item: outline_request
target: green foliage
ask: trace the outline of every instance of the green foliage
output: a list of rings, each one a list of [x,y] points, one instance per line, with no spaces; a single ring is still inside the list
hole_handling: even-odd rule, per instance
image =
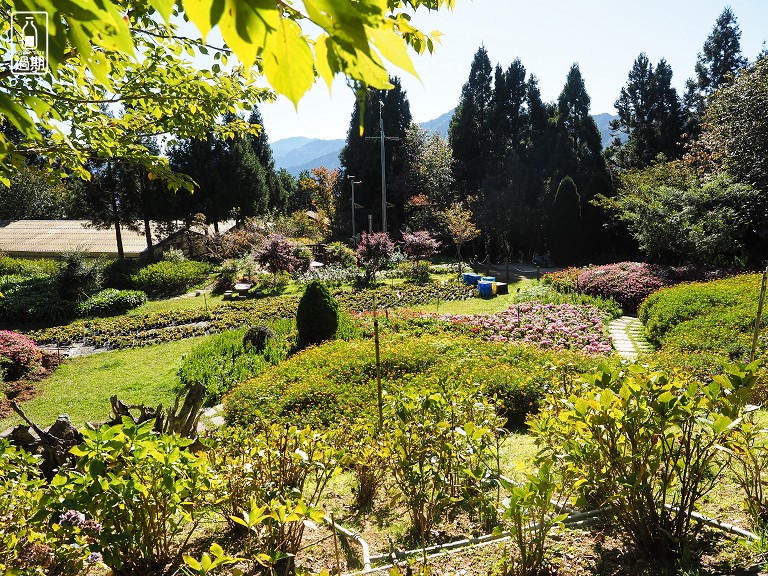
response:
[[[318,344],[323,341],[333,338],[338,328],[339,304],[324,284],[318,281],[313,281],[307,286],[298,306],[296,318],[296,322],[300,345],[307,345]]]
[[[648,554],[685,558],[694,535],[690,514],[706,494],[721,480],[728,463],[727,447],[737,441],[742,408],[751,392],[749,386],[738,388],[727,378],[717,378],[709,384],[651,371],[638,365],[615,371],[602,370],[582,377],[564,390],[554,390],[541,414],[532,424],[539,441],[575,476],[574,488],[579,488],[593,507],[610,506],[614,521],[625,530],[637,547]]]
[[[324,513],[318,506],[329,480],[339,472],[340,452],[331,446],[326,435],[297,427],[279,424],[266,424],[257,428],[228,428],[218,431],[212,439],[213,447],[210,454],[212,468],[223,478],[218,500],[218,508],[232,528],[239,529],[246,528],[255,542],[249,542],[248,547],[259,552],[256,561],[272,566],[279,562],[291,567],[295,555],[299,549],[305,526],[303,520],[322,520]],[[276,573],[287,573],[277,569]]]
[[[343,268],[351,268],[356,266],[357,262],[355,251],[341,242],[335,242],[326,246],[326,255],[329,264],[337,264]]]
[[[61,262],[50,259],[44,259],[34,260],[30,259],[14,258],[6,256],[0,256],[0,275],[33,276],[42,275],[51,276],[55,276],[61,268]]]
[[[557,515],[554,502],[562,502],[567,499],[561,493],[557,495],[558,490],[567,491],[567,487],[557,478],[555,472],[548,463],[542,463],[537,469],[526,475],[526,480],[520,485],[501,479],[502,484],[510,493],[502,502],[502,525],[512,533],[512,541],[516,554],[510,558],[504,555],[502,576],[537,576],[546,572],[544,555],[548,537],[553,529],[561,526],[566,515]]]
[[[491,467],[498,462],[499,434],[502,422],[496,415],[496,407],[486,399],[479,388],[462,388],[446,376],[422,385],[411,385],[397,389],[389,397],[386,408],[383,447],[385,459],[395,483],[407,507],[414,534],[424,546],[435,522],[454,504],[463,500],[471,500],[477,509],[482,511],[488,508],[483,501],[486,490],[496,487],[500,471]]]
[[[252,349],[258,353],[263,353],[270,341],[275,339],[277,335],[267,325],[259,325],[248,328],[243,336],[243,343],[244,349],[254,348]]]
[[[184,553],[183,558],[185,565],[182,569],[183,574],[187,576],[205,576],[213,573],[220,567],[238,563],[244,559],[227,556],[219,544],[213,543],[210,548],[210,553],[204,552],[199,560]],[[232,575],[239,576],[240,570],[234,570]]]
[[[560,265],[572,263],[581,256],[581,199],[574,182],[570,177],[566,176],[559,184],[552,207],[549,219],[549,230],[548,239],[553,261]]]
[[[645,326],[649,340],[662,349],[653,356],[655,360],[665,367],[684,366],[702,376],[713,373],[723,361],[747,361],[751,347],[751,338],[760,290],[760,275],[749,274],[715,281],[686,284],[663,289],[647,298],[637,313]],[[757,351],[758,357],[765,355],[765,341],[761,337]],[[762,324],[766,323],[765,312]]]
[[[107,316],[120,314],[137,307],[148,301],[144,292],[136,290],[117,290],[113,288],[108,288],[97,293],[77,305],[77,311],[79,316]]]
[[[210,271],[210,266],[206,263],[189,260],[178,262],[162,261],[144,266],[130,276],[132,285],[136,288],[152,295],[177,294],[185,291],[205,279]]]
[[[73,470],[60,472],[52,481],[53,491],[46,501],[50,510],[57,511],[72,509],[85,512],[102,526],[98,539],[104,562],[116,575],[135,575],[162,574],[170,562],[179,562],[189,538],[189,524],[197,518],[213,482],[206,460],[187,450],[191,441],[172,436],[157,435],[152,432],[153,419],[139,427],[126,419],[122,424],[83,431],[85,442],[71,450],[77,461]]]
[[[83,300],[100,289],[102,285],[104,262],[90,257],[86,252],[72,251],[63,254],[63,266],[56,277],[57,291],[61,298],[66,300],[77,301]]]
[[[375,422],[376,391],[373,341],[357,340],[346,342],[336,340],[299,353],[236,388],[225,400],[226,416],[229,423],[246,426],[255,422],[285,421],[324,428],[339,422],[361,418],[368,422]],[[557,377],[557,372],[546,368],[558,358],[583,370],[595,369],[596,361],[577,354],[547,352],[533,347],[513,346],[445,335],[436,336],[422,333],[417,335],[395,335],[381,341],[381,362],[382,378],[385,388],[407,382],[416,377],[429,381],[440,376],[450,376],[458,385],[471,386],[475,382],[481,383],[488,396],[496,395],[499,399],[501,416],[507,419],[507,427],[520,427],[527,415],[536,411],[545,391]]]
[[[273,335],[269,340],[263,340],[261,349],[245,342],[254,328],[233,330],[229,330],[210,337],[194,347],[184,358],[178,372],[180,388],[187,388],[197,384],[203,384],[206,390],[205,405],[216,405],[222,397],[241,382],[259,374],[272,365],[276,364],[286,357],[287,351],[285,336],[288,330],[287,321],[281,321],[275,326],[280,334],[281,338],[275,338],[275,333],[268,328]]]
[[[104,286],[119,289],[127,289],[132,287],[131,280],[131,276],[139,270],[145,263],[138,259],[131,259],[126,258],[122,259],[115,259],[108,262],[104,269]]]

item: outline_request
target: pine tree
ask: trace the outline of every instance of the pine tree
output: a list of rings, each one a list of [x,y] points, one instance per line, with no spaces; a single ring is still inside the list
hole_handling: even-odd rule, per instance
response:
[[[343,172],[339,180],[339,208],[337,218],[337,236],[349,236],[351,229],[351,191],[347,176],[352,175],[361,183],[355,190],[355,202],[365,207],[357,213],[357,221],[361,223],[360,229],[367,229],[367,214],[373,214],[374,228],[381,229],[381,170],[379,134],[380,112],[383,116],[385,136],[400,139],[385,141],[385,155],[387,194],[387,202],[395,205],[387,214],[388,230],[397,231],[405,220],[405,205],[410,193],[404,186],[405,179],[400,176],[406,168],[403,144],[412,121],[409,102],[398,78],[390,78],[393,88],[387,91],[372,89],[367,92],[364,102],[355,102],[345,145],[339,156]],[[360,118],[362,114],[364,133],[360,134]]]
[[[575,264],[582,256],[583,234],[581,222],[581,201],[576,185],[570,177],[566,176],[559,184],[549,216],[548,229],[548,246],[553,262],[559,265]]]
[[[742,56],[740,44],[741,32],[735,16],[730,7],[726,7],[719,16],[710,34],[704,42],[703,51],[698,54],[695,70],[695,77],[687,80],[684,100],[689,116],[687,124],[688,131],[693,134],[698,134],[702,116],[706,107],[708,98],[714,91],[727,84],[735,77],[736,73],[747,65],[747,59]]]
[[[256,158],[264,170],[268,192],[268,205],[269,209],[279,212],[285,212],[287,205],[287,192],[283,187],[283,180],[278,175],[272,153],[272,151],[267,134],[263,127],[263,120],[258,107],[254,106],[248,121],[251,124],[256,124],[262,127],[258,135],[249,135],[248,139],[255,154]]]
[[[621,89],[621,94],[615,104],[619,118],[611,122],[611,130],[624,132],[629,137],[624,144],[616,137],[606,153],[616,166],[622,169],[641,168],[649,165],[660,153],[670,160],[680,157],[682,153],[681,143],[684,127],[684,120],[681,104],[676,91],[671,85],[672,75],[671,67],[662,58],[655,70],[645,53],[641,53],[635,61],[628,77],[627,85]]]
[[[489,144],[488,140],[489,124],[491,117],[492,85],[492,66],[486,50],[482,45],[476,53],[471,66],[468,80],[463,86],[459,103],[450,124],[449,139],[454,154],[454,176],[463,199],[477,194],[487,169]]]

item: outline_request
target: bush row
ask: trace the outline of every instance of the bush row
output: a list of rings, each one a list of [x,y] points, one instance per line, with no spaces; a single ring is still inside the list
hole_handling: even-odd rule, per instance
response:
[[[592,266],[581,269],[570,268],[559,272],[546,274],[543,278],[543,282],[552,286],[560,292],[573,291],[595,296],[614,299],[628,313],[634,313],[645,298],[660,288],[688,281],[720,278],[733,274],[731,270],[716,270],[697,267],[675,267],[637,262],[621,262],[600,266]]]
[[[226,416],[229,423],[243,425],[259,421],[299,421],[318,427],[325,428],[345,419],[363,418],[373,422],[376,410],[376,376],[374,346],[370,340],[356,340],[351,342],[335,341],[299,353],[236,388],[225,400]],[[595,367],[598,361],[578,354],[546,351],[531,347],[506,345],[484,342],[461,337],[423,335],[419,337],[396,334],[381,340],[382,381],[387,388],[414,385],[415,379],[427,383],[441,378],[470,387],[480,384],[489,395],[497,394],[509,426],[516,427],[522,425],[527,414],[537,411],[539,401],[555,373],[545,368],[556,361],[570,362],[584,371]]]

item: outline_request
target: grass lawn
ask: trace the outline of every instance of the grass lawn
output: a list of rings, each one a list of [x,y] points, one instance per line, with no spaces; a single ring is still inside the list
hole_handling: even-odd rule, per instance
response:
[[[87,421],[102,422],[109,418],[111,410],[109,398],[114,394],[127,403],[141,403],[155,407],[161,403],[166,407],[172,405],[175,395],[172,390],[177,380],[177,374],[182,356],[203,338],[197,337],[141,348],[119,350],[70,359],[57,368],[53,375],[39,384],[43,390],[39,397],[23,404],[22,408],[35,423],[44,428],[52,424],[59,414],[68,413],[75,426],[80,427]],[[21,419],[15,416],[0,421],[0,431],[19,423]]]
[[[505,295],[495,296],[487,299],[478,297],[460,301],[441,302],[438,307],[437,303],[433,303],[415,308],[421,312],[436,312],[450,314],[491,314],[505,310],[513,303],[516,290],[532,284],[537,284],[535,280],[524,279],[509,284],[509,294]]]
[[[208,308],[216,307],[222,303],[222,296],[209,293],[204,294],[206,295],[194,296],[174,297],[165,299],[151,300],[127,313],[129,315],[143,315],[149,313],[164,311],[199,309],[204,309],[207,303]]]

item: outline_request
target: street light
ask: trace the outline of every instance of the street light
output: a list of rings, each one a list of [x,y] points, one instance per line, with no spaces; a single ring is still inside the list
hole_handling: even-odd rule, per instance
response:
[[[352,234],[353,244],[357,247],[355,228],[355,210],[357,206],[355,203],[355,184],[361,184],[361,181],[355,181],[356,176],[348,175],[347,177],[351,180],[352,194],[351,200],[352,206]]]

